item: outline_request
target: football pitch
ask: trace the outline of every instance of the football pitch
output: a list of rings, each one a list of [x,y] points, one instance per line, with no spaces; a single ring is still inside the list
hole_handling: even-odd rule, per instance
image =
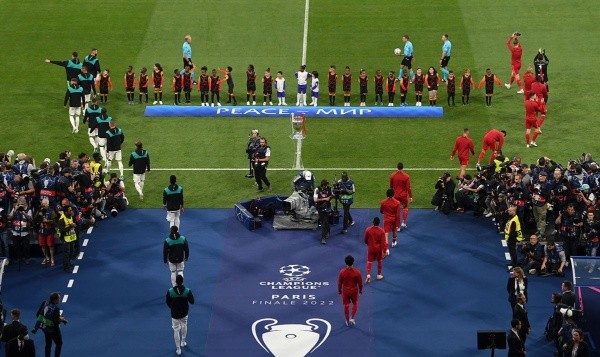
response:
[[[176,174],[186,191],[186,207],[224,208],[256,194],[253,181],[243,177],[248,164],[244,151],[249,131],[257,127],[272,147],[271,169],[268,174],[276,193],[289,194],[294,171],[290,169],[294,161],[295,143],[288,138],[292,127],[286,118],[144,118],[144,104],[126,105],[123,76],[129,64],[137,74],[143,66],[151,71],[154,63],[160,63],[165,70],[165,104],[172,103],[171,79],[174,68],[181,68],[181,48],[185,34],[193,35],[193,63],[210,68],[232,66],[238,102],[245,102],[245,70],[249,63],[255,66],[259,80],[267,67],[274,73],[281,70],[287,80],[287,103],[296,103],[294,73],[302,63],[305,0],[237,1],[107,1],[99,2],[79,1],[3,2],[0,27],[4,40],[0,57],[2,140],[0,151],[30,152],[39,164],[44,157],[57,158],[59,151],[92,152],[84,130],[73,136],[63,104],[65,86],[64,68],[44,63],[44,59],[66,60],[74,50],[83,58],[95,46],[102,68],[110,68],[114,89],[106,108],[125,133],[124,157],[139,139],[150,152],[153,171],[147,178],[145,202],[132,193],[129,200],[134,207],[158,207],[169,175]],[[374,105],[373,75],[379,68],[385,76],[390,70],[398,71],[400,58],[393,55],[394,48],[403,46],[401,36],[408,33],[415,48],[414,67],[439,67],[443,34],[448,33],[453,46],[449,67],[459,76],[469,67],[476,85],[488,67],[505,83],[510,76],[510,55],[505,43],[510,34],[519,30],[524,50],[522,75],[540,47],[545,49],[550,60],[549,73],[550,96],[547,119],[537,148],[525,149],[523,97],[513,89],[496,86],[492,108],[485,107],[483,90],[472,90],[470,106],[462,106],[457,88],[457,107],[447,108],[445,88],[440,88],[437,105],[444,106],[444,119],[307,119],[308,136],[303,145],[303,166],[314,171],[316,179],[340,177],[340,168],[346,168],[357,186],[356,207],[375,207],[384,196],[388,178],[398,161],[402,161],[412,177],[415,206],[428,207],[435,181],[447,167],[454,177],[458,173],[458,162],[448,160],[455,138],[468,126],[478,152],[483,134],[492,127],[508,131],[504,152],[508,157],[519,156],[529,164],[543,155],[563,163],[586,152],[598,153],[597,92],[599,79],[596,73],[600,13],[588,2],[528,1],[339,1],[323,0],[310,2],[306,59],[307,71],[317,70],[321,76],[321,106],[327,103],[326,72],[333,63],[340,73],[348,65],[353,75],[352,106],[358,106],[358,70],[365,69],[370,79],[368,105]],[[194,106],[201,102],[197,90],[191,95]],[[408,103],[414,105],[414,88],[409,88]],[[342,105],[341,83],[338,83],[337,105]],[[257,101],[262,102],[262,85],[258,82]],[[179,172],[173,168],[199,169]],[[130,175],[127,188],[133,191]]]

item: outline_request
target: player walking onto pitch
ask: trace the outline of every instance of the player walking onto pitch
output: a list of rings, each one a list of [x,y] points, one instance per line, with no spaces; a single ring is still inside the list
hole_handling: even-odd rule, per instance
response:
[[[469,137],[469,130],[470,129],[466,128],[463,130],[463,134],[456,139],[451,155],[450,160],[454,160],[455,155],[458,154],[460,165],[460,172],[459,177],[462,181],[465,175],[469,160],[469,156],[475,154],[473,141]]]
[[[309,79],[313,76],[310,73],[306,72],[306,65],[301,65],[298,72],[295,73],[295,77],[297,78],[298,82],[298,88],[297,101],[296,106],[307,106],[306,99],[307,83],[307,79]]]
[[[74,134],[78,133],[79,129],[79,120],[82,113],[82,109],[85,105],[85,100],[83,88],[79,85],[76,77],[73,77],[68,88],[67,89],[64,101],[64,107],[66,108],[69,102],[69,119],[72,126],[72,133]]]
[[[391,188],[386,191],[387,198],[381,201],[380,206],[380,213],[383,214],[384,220],[384,225],[385,243],[381,250],[385,256],[389,255],[389,242],[388,235],[391,230],[393,238],[392,241],[392,247],[396,247],[397,243],[397,233],[398,223],[400,219],[400,203],[394,197],[394,190]]]
[[[510,89],[512,84],[515,79],[520,90],[516,92],[523,95],[523,89],[520,78],[519,73],[521,67],[522,59],[522,54],[523,50],[519,38],[521,34],[515,31],[508,39],[506,44],[508,48],[511,53],[511,68],[512,66],[511,76],[509,82],[505,84],[506,89]]]
[[[394,198],[399,201],[403,210],[402,215],[399,220],[398,230],[407,228],[408,207],[409,203],[413,201],[412,187],[411,189],[410,179],[409,175],[404,172],[403,167],[403,163],[399,162],[397,165],[397,171],[391,174],[390,179],[390,186],[394,191]]]
[[[383,278],[382,272],[383,250],[386,244],[386,236],[384,230],[379,226],[380,222],[379,216],[373,219],[373,225],[367,228],[364,235],[364,243],[368,246],[366,271],[367,275],[365,282],[369,284],[371,280],[371,270],[373,261],[377,261],[377,280],[382,280]]]
[[[362,293],[363,284],[362,281],[362,276],[359,270],[353,267],[354,261],[355,259],[349,254],[345,259],[346,267],[341,269],[338,278],[338,292],[342,297],[342,301],[344,308],[345,322],[346,326],[355,326],[355,317],[358,307],[358,295]],[[349,306],[351,302],[353,304],[352,313],[350,314]]]
[[[525,106],[526,118],[525,122],[526,132],[525,136],[526,140],[526,147],[537,147],[536,140],[539,133],[540,122],[538,120],[538,112],[542,112],[542,107],[537,98],[536,93],[532,91],[529,93],[528,98],[525,102]],[[530,142],[530,130],[533,126],[534,132],[532,140]],[[546,87],[542,83],[542,86]]]

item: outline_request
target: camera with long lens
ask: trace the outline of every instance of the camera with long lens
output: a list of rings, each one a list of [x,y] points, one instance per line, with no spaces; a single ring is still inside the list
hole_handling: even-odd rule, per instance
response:
[[[115,207],[113,207],[110,211],[110,213],[112,217],[116,217],[117,216],[119,212],[117,208]]]

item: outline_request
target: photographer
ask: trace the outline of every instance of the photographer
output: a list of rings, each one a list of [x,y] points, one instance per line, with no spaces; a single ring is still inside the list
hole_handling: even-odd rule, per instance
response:
[[[596,257],[600,243],[600,221],[596,220],[594,212],[587,212],[586,218],[582,230],[581,241],[585,246],[587,256]],[[586,265],[586,270],[592,274],[595,269],[595,263],[592,259],[587,267]]]
[[[13,243],[17,252],[16,257],[21,261],[26,263],[24,264],[29,264],[30,260],[29,238],[32,221],[32,212],[28,207],[27,203],[24,197],[19,197],[16,203],[9,214],[8,217],[11,227],[11,235],[13,239]]]
[[[580,212],[576,212],[574,203],[569,203],[565,211],[561,211],[555,221],[555,224],[559,226],[559,235],[563,243],[567,262],[569,262],[571,256],[578,255],[577,252],[580,230],[583,225],[583,220]]]
[[[50,208],[49,199],[42,199],[41,206],[34,218],[34,226],[38,234],[38,241],[44,257],[42,264],[46,264],[50,263],[51,267],[55,265],[54,255],[55,255],[54,241],[55,225],[57,218],[57,213]]]
[[[547,180],[548,175],[546,171],[539,171],[538,182],[533,185],[532,194],[532,201],[533,215],[536,222],[536,229],[537,227],[536,235],[540,236],[544,236],[546,231],[546,218],[548,210],[548,205],[551,195],[551,188]]]
[[[540,244],[537,236],[534,233],[530,238],[529,242],[525,244],[521,247],[521,252],[524,257],[519,264],[523,269],[526,273],[527,272],[532,275],[541,273],[541,265],[544,259],[544,246]]]
[[[315,190],[313,198],[316,206],[319,213],[319,219],[322,227],[321,240],[321,244],[326,244],[330,234],[330,226],[329,219],[332,212],[331,203],[330,201],[333,195],[332,191],[327,180],[323,179],[320,186]]]
[[[454,193],[456,186],[456,184],[449,173],[445,172],[443,176],[439,178],[435,185],[436,191],[431,201],[432,205],[436,206],[435,210],[439,210],[445,214],[447,214],[451,211],[454,206]]]
[[[506,194],[502,193],[497,193],[494,197],[490,203],[491,207],[491,212],[493,216],[493,220],[498,231],[498,232],[502,232],[504,228],[506,223],[510,218],[508,212],[509,205]],[[517,217],[519,217],[519,222],[522,222],[521,218],[518,214],[518,208],[519,207],[515,206],[517,211]]]
[[[257,150],[260,145],[260,137],[258,129],[253,129],[250,133],[248,140],[246,152],[249,162],[249,173],[244,177],[250,178],[254,178],[253,169],[253,159],[255,154]]]
[[[72,169],[68,167],[63,169],[62,175],[58,177],[56,190],[57,196],[61,199],[66,198],[70,201],[75,201],[76,198],[75,183],[72,176]]]
[[[119,212],[125,210],[127,206],[127,200],[125,196],[125,187],[123,182],[118,178],[116,173],[110,173],[110,178],[108,183],[106,187],[106,209],[110,211],[112,216],[115,217],[117,216]]]
[[[354,221],[350,213],[350,207],[353,202],[353,195],[355,192],[355,187],[354,183],[348,176],[347,172],[343,171],[341,175],[341,179],[334,184],[334,188],[333,192],[335,196],[339,199],[342,204],[344,213],[343,220],[343,226],[342,233],[346,233],[349,226],[354,225]]]
[[[466,175],[462,185],[461,184],[456,196],[457,212],[464,212],[469,209],[473,209],[475,205],[479,200],[481,195],[485,193],[485,184],[481,181],[484,181],[483,176],[478,174],[475,179],[471,179],[471,175]]]
[[[63,252],[63,270],[68,273],[72,272],[73,266],[71,262],[76,257],[77,251],[77,240],[76,225],[73,208],[70,205],[65,207],[58,220],[57,226],[59,230],[63,244],[62,248]]]
[[[559,244],[555,243],[553,239],[549,239],[546,244],[544,251],[544,258],[542,262],[541,269],[543,275],[546,276],[553,275],[560,276],[564,276],[564,270],[566,263],[566,256],[562,246]]]

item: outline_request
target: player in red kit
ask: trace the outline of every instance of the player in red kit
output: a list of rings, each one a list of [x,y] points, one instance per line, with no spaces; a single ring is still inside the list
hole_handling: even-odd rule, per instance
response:
[[[528,96],[530,91],[531,93],[532,84],[536,82],[536,80],[532,66],[529,66],[525,73],[524,74],[523,80],[524,86],[524,92],[525,100],[527,100],[529,96]]]
[[[481,168],[480,163],[487,151],[489,148],[492,152],[489,163],[493,163],[495,156],[495,151],[502,148],[506,134],[506,131],[502,130],[492,129],[485,133],[482,144],[482,150],[479,155],[476,167],[479,171]]]
[[[373,261],[377,260],[377,280],[383,279],[382,270],[383,252],[386,242],[386,238],[384,230],[379,226],[380,222],[379,216],[373,219],[373,225],[367,228],[365,232],[364,239],[365,244],[368,246],[366,271],[367,275],[365,282],[369,284],[371,280],[371,270]]]
[[[528,148],[532,146],[537,147],[536,141],[539,131],[538,112],[541,112],[541,106],[537,100],[537,95],[533,91],[529,93],[529,98],[525,101],[526,117],[525,123],[526,129],[526,147]],[[535,128],[532,141],[530,141],[530,130],[532,127]]]
[[[522,54],[523,50],[519,39],[520,33],[513,33],[508,39],[506,44],[508,48],[511,53],[511,63],[512,69],[511,76],[509,82],[505,84],[505,88],[510,89],[512,84],[515,79],[520,90],[516,93],[522,94],[524,93],[519,74],[522,62]]]
[[[393,234],[392,247],[395,247],[397,244],[397,230],[400,217],[400,202],[394,198],[394,190],[390,188],[386,191],[387,198],[381,201],[380,206],[380,213],[383,214],[384,219],[384,223],[385,243],[382,251],[385,255],[389,255],[389,247],[388,232],[392,231]]]
[[[350,254],[345,259],[346,267],[341,269],[338,278],[338,292],[342,297],[342,302],[344,306],[345,322],[347,326],[355,326],[355,317],[358,307],[358,295],[362,293],[363,284],[361,274],[359,270],[353,267],[354,259]],[[352,312],[350,315],[349,306],[351,302],[353,305]]]
[[[541,113],[539,125],[539,131],[541,134],[541,128],[545,120],[546,116],[546,105],[548,98],[548,93],[547,88],[542,76],[536,75],[536,81],[531,86],[531,91],[536,94],[537,100],[540,107],[540,113]]]
[[[390,186],[394,191],[394,196],[400,203],[403,210],[399,225],[398,230],[401,228],[406,229],[407,227],[406,223],[408,215],[408,206],[411,201],[412,203],[412,191],[410,183],[410,176],[403,171],[403,163],[399,162],[397,166],[397,171],[390,176]]]
[[[470,129],[466,128],[463,130],[463,134],[456,139],[451,155],[450,160],[453,160],[457,152],[459,160],[461,169],[459,177],[462,181],[466,172],[466,168],[469,162],[469,156],[475,154],[474,149],[474,145],[472,139],[468,137]]]

